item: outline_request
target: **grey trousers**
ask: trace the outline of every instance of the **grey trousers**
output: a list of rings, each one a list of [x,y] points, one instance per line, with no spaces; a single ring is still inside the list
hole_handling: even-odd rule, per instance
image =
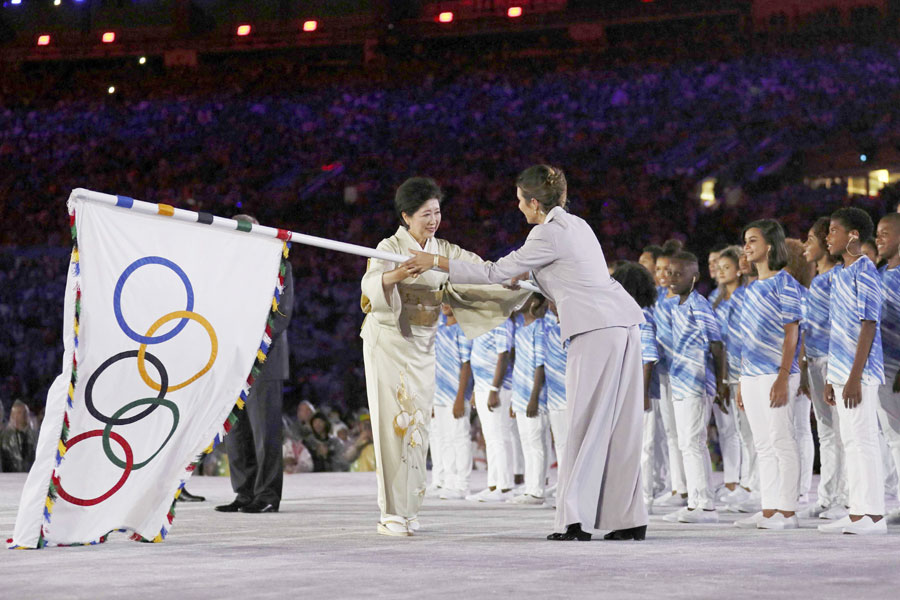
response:
[[[245,406],[233,428],[225,438],[226,450],[229,461],[231,484],[239,502],[259,501],[271,504],[277,508],[281,500],[283,479],[283,462],[282,445],[283,441],[282,410],[283,382],[279,380],[257,380],[252,388]]]
[[[574,336],[570,341],[566,369],[568,439],[559,479],[555,529],[563,533],[569,524],[580,523],[584,530],[609,530],[629,528],[648,524],[648,516],[642,497],[641,465],[643,406],[643,380],[639,326],[598,329]]]

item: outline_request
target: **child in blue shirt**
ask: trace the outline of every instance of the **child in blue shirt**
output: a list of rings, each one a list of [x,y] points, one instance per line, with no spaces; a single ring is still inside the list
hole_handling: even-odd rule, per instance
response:
[[[443,314],[435,337],[436,379],[433,413],[431,424],[430,444],[432,459],[432,488],[439,488],[440,499],[463,499],[469,492],[469,479],[472,467],[472,455],[468,401],[471,397],[473,385],[471,362],[472,342],[465,337],[449,306],[445,304],[441,306]]]
[[[809,230],[804,250],[804,256],[808,262],[815,263],[817,273],[803,299],[801,329],[803,353],[801,357],[801,372],[805,368],[807,374],[806,378],[817,426],[816,427],[819,442],[820,476],[817,494],[817,504],[804,511],[804,516],[835,520],[846,516],[846,483],[843,446],[840,435],[836,408],[825,402],[825,391],[830,332],[830,299],[833,277],[841,269],[827,249],[826,241],[830,220],[827,216],[817,220]]]
[[[514,485],[512,448],[509,441],[508,427],[512,382],[512,367],[511,354],[514,348],[515,327],[513,321],[509,319],[495,329],[473,340],[471,363],[474,380],[474,400],[485,441],[487,464],[487,488],[465,499],[481,502],[496,502],[510,499],[510,491]]]
[[[547,462],[547,450],[544,442],[547,431],[547,400],[545,380],[546,336],[543,317],[546,306],[545,297],[534,293],[515,316],[515,340],[516,354],[513,373],[512,407],[522,446],[525,468],[524,492],[508,501],[515,504],[543,504],[546,480]]]
[[[784,270],[788,259],[784,231],[777,221],[766,219],[751,223],[743,230],[744,254],[756,268],[759,278],[747,287],[740,316],[742,337],[741,368],[738,404],[745,412],[751,428],[757,454],[762,511],[735,523],[737,527],[782,530],[799,528],[796,512],[799,494],[800,458],[793,425],[792,408],[800,384],[799,357],[799,324],[802,317],[802,292],[800,283]]]
[[[688,506],[663,518],[670,522],[697,523],[719,522],[709,480],[711,468],[707,440],[707,426],[710,416],[710,401],[713,397],[722,410],[727,413],[727,389],[723,381],[726,359],[718,322],[709,301],[693,289],[699,277],[698,260],[693,254],[682,251],[672,256],[668,272],[670,289],[680,299],[672,312],[672,338],[673,344],[669,373],[679,447],[683,458],[688,491]],[[707,354],[713,354],[714,362],[711,374]]]
[[[826,400],[837,407],[846,462],[850,514],[842,519],[818,528],[823,532],[839,532],[855,534],[885,534],[887,530],[884,518],[884,480],[877,415],[879,401],[877,388],[885,382],[880,324],[883,296],[881,279],[875,265],[862,252],[861,241],[871,237],[874,227],[871,219],[865,211],[854,207],[841,208],[831,215],[827,243],[830,253],[842,255],[844,266],[833,278],[830,300],[831,329],[830,333],[826,392]]]
[[[900,470],[900,213],[890,213],[882,218],[877,226],[876,241],[880,260],[885,263],[880,270],[884,298],[882,306],[881,325],[885,378],[885,384],[880,387],[880,407],[878,413],[881,426],[896,466]],[[889,523],[900,522],[900,511],[895,511],[888,516]]]

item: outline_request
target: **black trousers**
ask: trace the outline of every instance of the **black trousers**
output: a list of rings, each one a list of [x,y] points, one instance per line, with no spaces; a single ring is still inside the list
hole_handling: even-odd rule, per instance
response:
[[[283,448],[282,411],[283,380],[257,380],[252,388],[245,406],[233,428],[225,438],[226,449],[230,467],[230,475],[232,486],[240,502],[258,501],[272,504],[277,508],[281,500],[283,480]]]

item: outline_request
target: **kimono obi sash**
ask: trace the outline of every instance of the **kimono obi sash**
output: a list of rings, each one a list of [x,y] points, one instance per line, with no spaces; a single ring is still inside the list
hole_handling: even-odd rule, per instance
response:
[[[442,290],[417,289],[409,286],[402,286],[399,290],[404,316],[407,317],[410,325],[422,327],[435,327],[440,317],[443,294]]]

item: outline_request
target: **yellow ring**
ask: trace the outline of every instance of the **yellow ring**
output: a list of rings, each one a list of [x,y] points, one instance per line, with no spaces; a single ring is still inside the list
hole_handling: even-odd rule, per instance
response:
[[[176,385],[169,386],[168,391],[175,391],[183,388],[195,381],[209,371],[216,359],[218,348],[217,337],[212,326],[202,315],[189,311],[175,311],[160,318],[150,327],[145,335],[150,338],[164,323],[174,320],[186,318],[198,322],[208,333],[211,343],[211,353],[208,362],[202,369],[189,379]],[[142,379],[151,389],[158,391],[162,388],[160,384],[152,380],[145,367],[145,352],[148,344],[141,344],[138,351],[137,360],[138,369]]]

